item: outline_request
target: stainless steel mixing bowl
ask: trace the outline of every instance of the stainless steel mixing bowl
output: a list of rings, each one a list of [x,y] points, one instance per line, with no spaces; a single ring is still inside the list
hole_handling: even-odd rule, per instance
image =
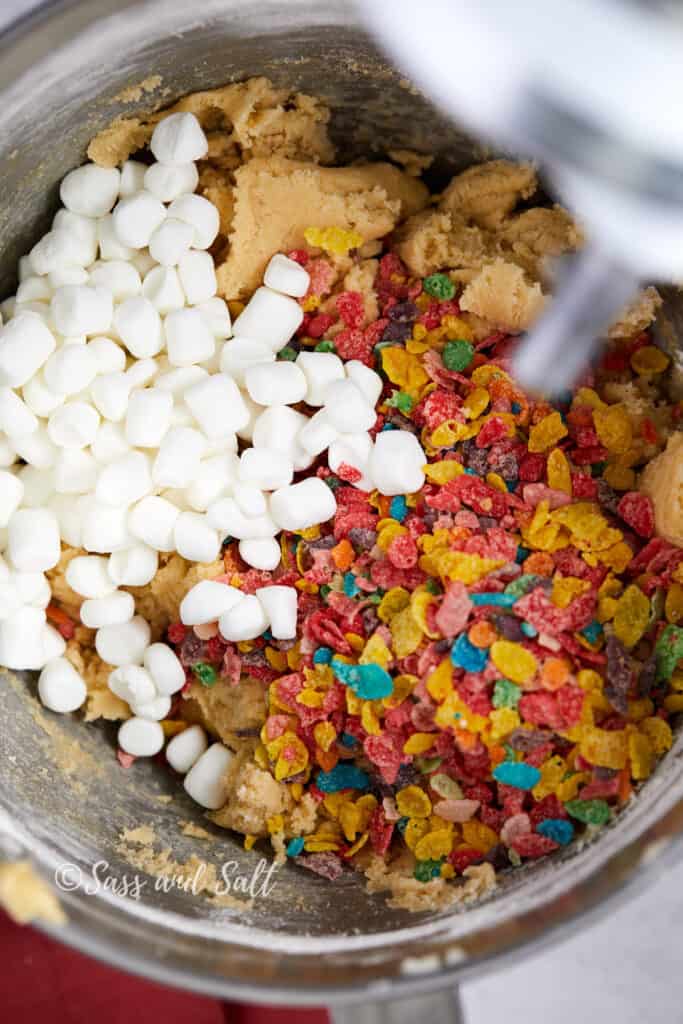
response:
[[[639,796],[613,826],[593,841],[504,877],[496,893],[468,910],[415,914],[389,909],[381,896],[368,897],[361,879],[349,875],[334,884],[290,865],[280,870],[272,894],[243,911],[217,906],[189,892],[155,892],[151,879],[138,901],[102,891],[95,897],[80,887],[61,896],[69,921],[55,936],[122,968],[203,992],[264,1002],[311,1003],[365,1001],[390,995],[400,999],[442,988],[566,932],[629,885],[639,885],[676,852],[683,823],[683,778],[680,741]],[[478,147],[456,130],[378,54],[348,2],[204,0],[192,6],[184,0],[90,0],[48,4],[0,39],[0,228],[1,234],[0,295],[11,294],[17,259],[44,230],[57,201],[57,184],[65,172],[83,161],[88,139],[117,114],[168,102],[182,93],[260,74],[325,98],[334,112],[332,128],[342,161],[400,146],[436,154],[435,180],[482,157]],[[141,761],[125,772],[114,758],[114,727],[87,726],[77,719],[41,711],[35,697],[35,680],[3,677],[0,687],[0,832],[6,856],[27,851],[46,878],[68,863],[87,880],[95,863],[106,861],[108,874],[120,878],[134,871],[118,849],[121,831],[147,823],[179,863],[195,852],[217,866],[236,861],[240,875],[250,875],[262,854],[243,851],[240,839],[207,825],[216,837],[210,845],[180,834],[179,821],[204,822],[201,811],[157,764]],[[159,89],[126,103],[116,96],[153,73],[162,76]]]

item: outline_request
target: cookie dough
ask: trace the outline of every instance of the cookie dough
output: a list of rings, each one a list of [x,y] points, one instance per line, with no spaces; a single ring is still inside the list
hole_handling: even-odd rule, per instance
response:
[[[641,490],[651,498],[654,505],[657,534],[674,545],[683,546],[683,433],[675,432],[669,438],[666,449],[646,466],[641,481]]]

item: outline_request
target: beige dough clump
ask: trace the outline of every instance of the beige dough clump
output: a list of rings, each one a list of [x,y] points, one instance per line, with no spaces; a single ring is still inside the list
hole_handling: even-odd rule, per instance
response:
[[[197,682],[192,685],[187,701],[183,705],[183,716],[187,721],[197,722],[228,745],[235,748],[246,744],[253,748],[253,739],[239,737],[238,733],[247,730],[259,731],[265,719],[266,709],[266,692],[262,682],[248,675],[243,675],[238,686],[232,686],[226,682],[220,685],[206,688]]]
[[[466,287],[459,300],[461,309],[475,314],[497,328],[519,332],[528,329],[540,313],[545,301],[540,285],[536,283],[529,283],[522,268],[498,258],[491,264],[484,267]]]
[[[534,169],[530,164],[516,163],[505,160],[494,160],[468,168],[453,179],[442,195],[439,208],[446,212],[455,213],[480,227],[491,230],[497,230],[520,201],[531,197],[537,189],[538,182]]]
[[[639,334],[653,322],[663,301],[657,289],[651,286],[641,291],[628,306],[623,309],[618,319],[610,328],[607,336],[613,339],[629,338]]]
[[[46,882],[37,874],[29,861],[24,860],[0,864],[0,905],[17,924],[25,924],[39,919],[48,924],[64,925],[66,918],[57,898]]]
[[[674,545],[683,546],[683,433],[675,432],[669,438],[666,449],[646,466],[641,478],[640,489],[652,499],[655,510],[656,533]]]
[[[229,238],[229,250],[217,269],[218,290],[226,298],[246,297],[260,284],[265,267],[274,252],[291,250],[305,245],[304,233],[307,227],[323,228],[333,226],[359,233],[364,241],[377,239],[391,232],[398,221],[420,209],[428,200],[428,192],[423,184],[389,164],[379,163],[340,168],[324,168],[313,164],[278,157],[252,159],[236,171],[233,195],[234,212]]]

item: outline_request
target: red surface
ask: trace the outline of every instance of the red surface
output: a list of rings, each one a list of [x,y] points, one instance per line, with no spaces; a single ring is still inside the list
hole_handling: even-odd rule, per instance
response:
[[[2,959],[0,974],[0,1004],[3,1020],[9,1022],[56,1024],[127,1024],[134,1020],[167,1021],[171,1024],[312,1024],[329,1024],[324,1010],[245,1006],[231,1003],[226,1004],[159,985],[114,970],[54,942],[31,928],[16,926],[0,911],[0,952]]]

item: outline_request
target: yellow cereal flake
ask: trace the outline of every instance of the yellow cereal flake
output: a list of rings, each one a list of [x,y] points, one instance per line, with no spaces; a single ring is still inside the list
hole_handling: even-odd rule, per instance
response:
[[[491,724],[490,739],[494,744],[508,735],[513,731],[520,726],[520,718],[518,712],[511,708],[502,708],[494,709],[489,716]]]
[[[650,616],[650,602],[637,585],[632,583],[624,592],[622,596],[618,599],[613,621],[615,634],[626,647],[631,648],[640,640],[647,628]]]
[[[631,358],[631,366],[636,373],[643,376],[655,375],[663,373],[669,366],[670,360],[662,351],[654,346],[643,346],[635,351]]]
[[[400,659],[414,653],[420,645],[424,635],[413,615],[412,609],[408,606],[392,617],[390,624],[392,635],[392,645],[395,656]]]
[[[593,418],[596,432],[600,441],[609,451],[617,453],[625,452],[630,448],[632,440],[632,428],[630,419],[624,407],[620,405],[615,405],[593,411]]]
[[[591,589],[591,584],[586,580],[571,576],[565,577],[556,574],[553,580],[552,601],[558,607],[563,609],[568,607],[571,602],[578,596]]]
[[[425,465],[423,470],[428,480],[439,485],[444,485],[464,473],[464,468],[462,464],[452,459]]]
[[[631,776],[635,780],[643,780],[649,777],[654,766],[654,751],[649,738],[646,734],[633,731],[629,736],[628,743]]]
[[[671,748],[673,741],[673,736],[671,728],[667,722],[657,716],[654,716],[643,719],[639,724],[639,728],[640,732],[647,736],[656,755],[660,756],[666,752]]]
[[[572,489],[570,467],[567,457],[562,450],[558,448],[554,448],[549,454],[547,464],[548,485],[553,489],[562,491],[570,495],[572,494]]]
[[[428,818],[432,811],[432,805],[430,800],[426,793],[419,787],[415,785],[411,785],[398,791],[396,795],[396,802],[399,813],[410,818]]]
[[[414,849],[414,854],[418,860],[438,860],[449,855],[453,846],[453,834],[450,829],[438,829],[427,833],[418,841]]]
[[[410,596],[407,590],[401,587],[395,587],[387,591],[377,607],[377,612],[378,616],[382,622],[389,623],[394,616],[408,606],[410,602]]]
[[[324,228],[310,227],[304,231],[304,238],[308,246],[322,249],[330,254],[343,256],[348,254],[349,250],[359,248],[363,243],[364,239],[357,231],[347,230],[337,225]]]
[[[539,453],[544,452],[553,447],[568,434],[568,430],[563,421],[559,412],[553,412],[546,416],[538,423],[532,427],[529,433],[528,450],[533,453]]]
[[[621,491],[627,491],[634,490],[636,486],[637,480],[635,472],[630,468],[617,463],[612,463],[606,467],[603,476],[605,480],[614,490]]]
[[[484,412],[488,405],[490,400],[489,392],[484,387],[475,387],[468,395],[463,402],[462,409],[468,419],[476,419]]]
[[[524,683],[532,680],[537,670],[537,661],[533,654],[519,644],[505,640],[499,640],[494,642],[490,649],[491,659],[504,677],[516,683]]]

